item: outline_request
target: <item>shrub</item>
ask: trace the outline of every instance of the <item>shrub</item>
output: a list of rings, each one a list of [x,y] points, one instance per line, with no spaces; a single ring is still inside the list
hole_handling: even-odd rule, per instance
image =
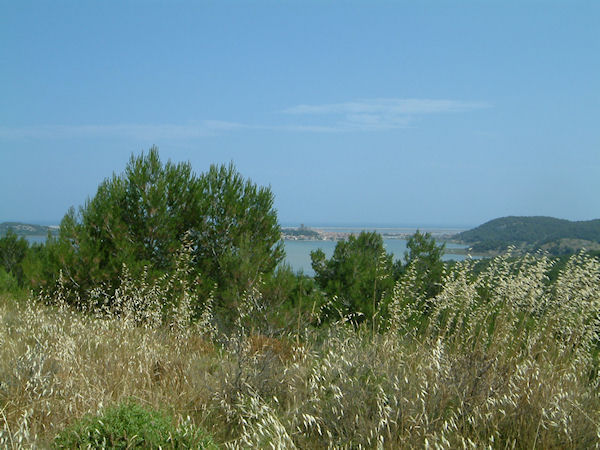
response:
[[[29,245],[26,239],[22,237],[18,237],[12,230],[9,230],[4,237],[0,238],[0,268],[4,268],[4,271],[12,275],[20,286],[23,282],[23,272],[22,263],[28,249]]]
[[[298,333],[299,329],[313,322],[315,318],[315,311],[319,311],[322,305],[326,304],[327,299],[313,278],[300,273],[296,273],[288,265],[280,265],[273,275],[265,279],[261,288],[262,298],[267,310],[267,323],[262,323],[261,332],[267,333],[273,329],[284,330]]]
[[[8,292],[12,293],[16,292],[19,288],[18,283],[14,276],[10,273],[8,273],[0,266],[0,292]]]
[[[99,416],[86,416],[58,434],[54,441],[54,448],[130,448],[134,447],[149,448],[217,448],[212,439],[199,429],[187,423],[179,427],[175,427],[171,418],[159,412],[146,409],[131,400],[109,409]]]

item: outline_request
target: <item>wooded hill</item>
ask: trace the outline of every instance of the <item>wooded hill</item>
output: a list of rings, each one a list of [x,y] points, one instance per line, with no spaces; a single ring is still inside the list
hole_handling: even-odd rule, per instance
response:
[[[14,233],[19,236],[47,236],[48,232],[52,234],[58,234],[58,228],[39,225],[29,224],[18,222],[4,222],[0,224],[0,237],[5,235],[9,231],[15,232]]]
[[[501,252],[512,246],[525,251],[545,250],[553,254],[564,254],[571,253],[583,248],[590,250],[600,250],[600,219],[585,221],[573,221],[541,216],[526,217],[518,216],[510,216],[495,219],[475,228],[458,234],[454,238],[470,246],[474,252]]]

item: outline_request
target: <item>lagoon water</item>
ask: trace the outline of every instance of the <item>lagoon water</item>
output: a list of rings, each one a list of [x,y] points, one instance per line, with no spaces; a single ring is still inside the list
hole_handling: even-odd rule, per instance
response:
[[[319,249],[323,250],[328,259],[332,256],[336,245],[336,241],[317,241],[287,240],[284,243],[286,255],[284,262],[290,266],[295,271],[301,271],[306,275],[313,276],[314,272],[311,266],[310,252]],[[403,259],[406,248],[407,241],[403,239],[384,239],[384,246],[387,252],[393,254],[394,260]],[[465,255],[444,254],[443,260],[454,260],[458,261],[466,259]],[[465,246],[457,244],[447,243],[445,248],[465,248]]]
[[[47,236],[25,236],[26,240],[30,243],[28,244],[42,244],[46,242]]]

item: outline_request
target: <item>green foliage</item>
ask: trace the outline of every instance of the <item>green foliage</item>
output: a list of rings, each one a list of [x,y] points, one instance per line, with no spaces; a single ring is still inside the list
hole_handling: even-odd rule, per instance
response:
[[[312,267],[316,274],[315,281],[330,297],[337,297],[338,303],[332,306],[344,315],[355,314],[363,315],[367,318],[372,318],[385,296],[391,293],[394,281],[392,275],[392,256],[385,251],[382,236],[375,232],[361,232],[358,237],[351,236],[346,240],[338,242],[331,259],[327,260],[321,249],[311,252]]]
[[[585,221],[571,221],[542,216],[526,217],[511,216],[494,219],[473,229],[461,233],[456,236],[459,240],[472,245],[473,250],[481,252],[490,251],[504,251],[510,246],[522,247],[528,250],[535,250],[539,248],[553,249],[556,253],[564,253],[581,247],[577,241],[588,241],[583,246],[600,242],[600,219]],[[574,245],[570,247],[564,244],[564,240],[572,240]],[[561,243],[564,248],[560,251]]]
[[[199,429],[187,424],[176,428],[171,418],[159,412],[146,409],[131,400],[115,407],[107,409],[101,416],[86,416],[57,435],[54,441],[54,448],[120,448],[124,449],[133,448],[217,448],[210,438]]]
[[[409,267],[410,268],[411,276],[414,277],[413,284],[414,293],[425,299],[429,299],[434,297],[441,291],[445,265],[442,259],[445,248],[445,244],[438,245],[430,233],[422,233],[418,231],[407,240],[407,250],[404,255],[405,265],[401,267],[400,262],[396,262],[396,273],[403,277]]]
[[[325,296],[313,278],[301,273],[296,273],[287,265],[283,264],[279,266],[272,276],[266,278],[261,290],[263,299],[268,312],[268,324],[262,324],[261,328],[265,329],[265,325],[294,332],[312,322],[315,314],[326,301]]]
[[[302,224],[299,228],[287,228],[283,230],[284,234],[287,236],[300,237],[306,239],[317,239],[321,236],[318,232],[307,227]]]
[[[19,284],[15,277],[11,273],[7,273],[4,268],[0,267],[0,292],[9,292],[13,293],[19,290]]]
[[[227,166],[211,166],[209,170],[199,178],[195,197],[199,202],[200,223],[192,229],[192,236],[195,242],[196,258],[202,276],[207,277],[218,286],[221,298],[238,300],[242,294],[251,288],[265,275],[272,273],[284,256],[283,245],[280,239],[280,229],[273,203],[274,197],[269,187],[258,187],[249,180],[245,180],[236,170],[232,163]]]
[[[59,266],[58,254],[57,253],[58,248],[56,244],[56,238],[49,236],[45,244],[33,244],[29,249],[22,263],[25,280],[28,286],[36,290],[47,287],[48,281],[53,279]]]
[[[161,163],[156,148],[152,148],[149,153],[136,158],[132,156],[124,174],[104,180],[99,186],[96,195],[80,208],[78,215],[73,208],[63,218],[60,228],[60,236],[56,244],[60,260],[60,269],[83,290],[106,283],[113,284],[118,278],[124,263],[134,275],[139,274],[145,265],[156,271],[164,271],[173,267],[173,258],[186,231],[197,225],[199,209],[195,193],[196,180],[188,164]]]
[[[45,256],[53,270],[40,276],[45,283],[56,281],[61,269],[66,280],[82,295],[99,285],[109,289],[118,284],[123,264],[127,265],[132,277],[140,276],[146,269],[155,277],[173,270],[177,253],[185,236],[191,239],[195,278],[199,275],[202,282],[200,288],[205,297],[217,286],[217,299],[226,300],[236,297],[264,275],[272,272],[283,256],[279,225],[273,205],[273,195],[269,188],[260,188],[242,177],[233,166],[211,166],[208,172],[198,176],[193,173],[189,163],[161,163],[157,148],[153,147],[147,154],[132,156],[124,172],[102,181],[95,196],[76,212],[73,208],[62,219],[59,239],[49,241]]]
[[[24,277],[23,271],[22,262],[27,252],[29,246],[27,241],[22,237],[18,237],[12,230],[8,230],[5,236],[0,239],[0,267],[7,273],[12,275],[20,286],[21,284],[22,286]]]

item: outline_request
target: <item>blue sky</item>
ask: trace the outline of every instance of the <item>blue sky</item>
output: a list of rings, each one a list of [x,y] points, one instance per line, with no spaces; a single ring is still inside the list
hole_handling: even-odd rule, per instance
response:
[[[72,1],[0,1],[0,219],[56,224],[70,206],[82,205],[104,178],[123,170],[130,156],[157,144],[163,160],[189,160],[198,173],[215,163],[234,162],[242,174],[260,185],[271,185],[282,224],[356,224],[472,226],[503,215],[547,215],[574,220],[600,218],[600,1],[252,1]]]

